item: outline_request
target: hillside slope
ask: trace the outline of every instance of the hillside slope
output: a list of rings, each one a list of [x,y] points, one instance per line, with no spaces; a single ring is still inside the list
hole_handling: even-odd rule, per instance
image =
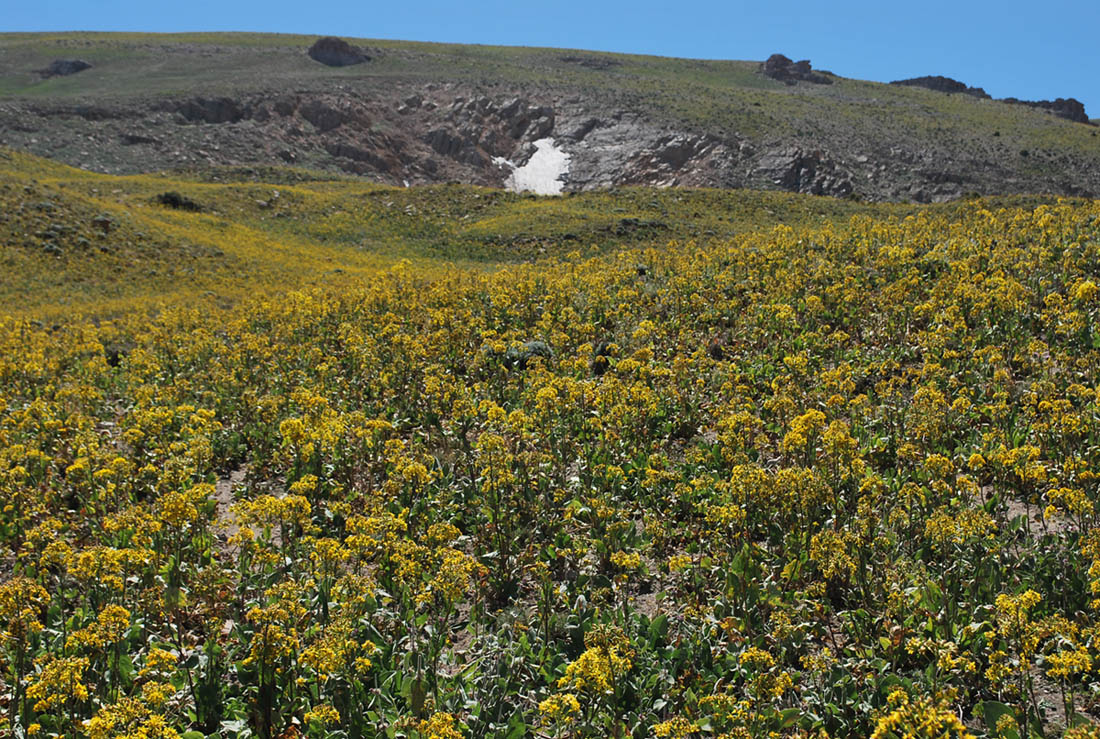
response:
[[[501,160],[524,164],[540,140],[551,138],[570,158],[566,189],[581,190],[621,185],[661,185],[776,189],[878,200],[937,201],[970,193],[1044,193],[1090,196],[1100,193],[1100,129],[1023,106],[972,97],[815,74],[830,84],[786,83],[763,75],[758,62],[688,60],[561,50],[376,41],[357,41],[372,56],[368,63],[336,68],[317,63],[305,53],[316,37],[248,34],[68,34],[0,34],[0,137],[8,145],[90,170],[120,174],[210,165],[286,164],[351,173],[392,185],[458,182],[500,187],[510,172]],[[42,72],[57,59],[79,59],[92,65],[78,74],[45,77]]]
[[[172,304],[231,303],[244,296],[321,285],[337,288],[355,286],[408,258],[428,275],[463,267],[490,268],[577,253],[602,253],[626,246],[664,246],[671,241],[709,241],[785,223],[796,226],[847,222],[853,215],[902,216],[918,211],[921,206],[873,205],[833,199],[749,191],[621,189],[545,199],[460,184],[399,188],[291,168],[218,168],[190,174],[113,176],[86,172],[26,154],[0,149],[0,312],[63,320],[82,314],[107,315],[130,309]]]
[[[217,168],[189,174],[117,176],[86,172],[31,155],[0,149],[0,313],[60,322],[86,317],[102,317],[172,305],[227,307],[247,296],[272,295],[314,286],[336,290],[355,288],[409,259],[421,275],[450,274],[467,267],[479,272],[539,261],[612,253],[621,249],[721,243],[747,232],[768,232],[777,226],[844,228],[856,216],[891,221],[922,213],[955,217],[972,209],[1053,205],[1052,197],[1011,196],[933,205],[869,203],[785,193],[740,190],[623,188],[545,199],[467,185],[438,185],[414,188],[394,187],[294,168]]]

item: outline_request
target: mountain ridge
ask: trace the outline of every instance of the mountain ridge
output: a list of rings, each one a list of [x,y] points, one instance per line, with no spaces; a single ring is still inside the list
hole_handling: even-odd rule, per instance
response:
[[[0,34],[0,137],[13,147],[99,172],[132,173],[200,166],[292,165],[353,174],[392,185],[456,182],[502,187],[509,173],[494,161],[525,162],[539,137],[553,137],[570,157],[566,191],[627,185],[772,189],[875,200],[924,202],[950,200],[966,194],[1035,193],[1092,197],[1100,193],[1100,141],[1092,124],[1068,122],[1045,111],[963,95],[850,79],[815,70],[834,84],[774,80],[763,74],[760,62],[694,60],[559,49],[474,46],[352,39],[370,61],[333,68],[308,58],[315,36],[247,34],[73,34]],[[72,56],[93,65],[77,74],[45,78],[34,74],[55,60]]]

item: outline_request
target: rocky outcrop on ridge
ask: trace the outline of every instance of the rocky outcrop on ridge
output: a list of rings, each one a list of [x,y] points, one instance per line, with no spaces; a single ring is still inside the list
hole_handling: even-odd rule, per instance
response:
[[[1058,117],[1079,123],[1090,124],[1091,122],[1082,103],[1074,98],[1059,98],[1054,100],[1027,101],[1009,97],[1002,100],[1003,102],[1021,105],[1044,110]]]
[[[1061,118],[1079,123],[1090,124],[1091,122],[1082,103],[1074,98],[1059,98],[1055,100],[1026,101],[1013,97],[999,99],[999,102],[1026,106],[1046,111]],[[920,77],[903,80],[891,81],[891,85],[920,87],[943,93],[960,93],[983,99],[993,99],[983,88],[969,86],[957,80],[938,75]]]
[[[893,85],[921,87],[943,93],[960,93],[983,99],[991,99],[990,95],[982,88],[969,86],[962,82],[945,76],[935,75],[900,80],[889,82]]]
[[[766,76],[792,86],[799,82],[807,82],[817,84],[832,84],[832,79],[824,74],[813,71],[809,60],[803,60],[795,62],[782,54],[777,53],[769,57],[761,66],[761,72]]]

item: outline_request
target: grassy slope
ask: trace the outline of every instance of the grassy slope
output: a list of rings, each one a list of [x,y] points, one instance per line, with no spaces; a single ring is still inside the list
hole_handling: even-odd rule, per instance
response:
[[[106,315],[137,307],[186,302],[223,304],[256,292],[285,290],[317,283],[355,285],[406,258],[416,260],[428,273],[464,267],[484,268],[575,252],[593,253],[630,245],[663,245],[670,241],[726,239],[741,231],[767,229],[781,223],[797,226],[844,222],[858,214],[898,218],[922,209],[918,206],[864,204],[827,198],[751,191],[623,189],[558,198],[539,198],[474,187],[453,185],[407,189],[384,187],[349,178],[333,179],[298,170],[263,170],[265,182],[247,181],[229,170],[191,174],[116,177],[94,174],[21,153],[0,151],[0,311],[55,319],[84,314]],[[175,190],[203,206],[201,213],[177,211],[155,204],[154,197]],[[111,222],[107,232],[94,221],[102,215]],[[968,207],[958,204],[928,207],[936,210]],[[1003,202],[1026,203],[1027,199],[1014,197]]]
[[[68,33],[60,34],[0,34],[0,97],[14,96],[46,100],[111,100],[137,95],[213,94],[262,89],[310,88],[347,82],[368,88],[402,82],[470,82],[489,88],[543,87],[587,92],[643,110],[668,123],[765,141],[779,136],[800,138],[840,136],[865,143],[869,150],[897,144],[919,149],[950,140],[1020,166],[1056,169],[1055,152],[1098,155],[1100,144],[1096,130],[1023,107],[920,89],[838,78],[835,84],[786,86],[758,75],[756,62],[694,60],[535,48],[475,46],[368,40],[359,42],[380,52],[371,64],[333,70],[314,63],[304,53],[314,36],[247,34],[134,34]],[[97,66],[79,75],[42,81],[34,71],[63,56],[84,58]],[[577,63],[578,58],[609,65],[599,70]],[[1020,150],[1034,152],[1027,162],[1020,162]]]

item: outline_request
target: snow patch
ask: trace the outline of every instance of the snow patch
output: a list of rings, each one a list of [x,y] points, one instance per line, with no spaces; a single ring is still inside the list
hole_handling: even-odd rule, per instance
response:
[[[541,195],[558,195],[562,193],[564,183],[562,179],[569,171],[570,155],[556,145],[552,138],[543,138],[534,142],[536,150],[525,165],[518,167],[510,161],[502,157],[497,157],[492,161],[499,166],[510,168],[511,172],[505,181],[505,187],[515,193],[528,191]]]

